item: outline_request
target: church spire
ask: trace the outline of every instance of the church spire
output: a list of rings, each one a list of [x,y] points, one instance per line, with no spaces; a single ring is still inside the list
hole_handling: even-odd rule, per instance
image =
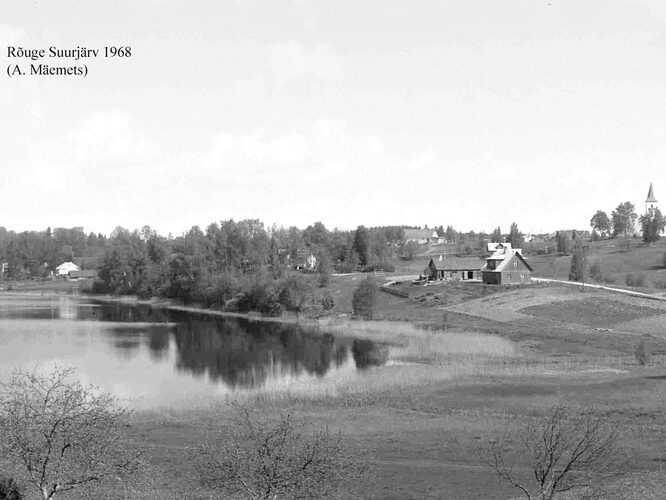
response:
[[[653,208],[657,208],[657,200],[654,194],[653,186],[651,181],[647,197],[645,204],[645,213],[648,213],[649,209]]]

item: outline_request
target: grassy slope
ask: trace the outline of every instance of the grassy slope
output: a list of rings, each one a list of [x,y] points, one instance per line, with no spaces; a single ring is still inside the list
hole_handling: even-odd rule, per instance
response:
[[[630,273],[643,273],[646,279],[645,285],[646,289],[654,288],[655,282],[666,279],[666,268],[663,268],[663,257],[666,250],[666,238],[662,238],[655,246],[645,246],[638,240],[631,240],[631,248],[627,251],[621,250],[618,246],[618,240],[605,240],[597,242],[592,242],[588,254],[588,266],[593,262],[597,262],[608,282],[623,286],[625,285],[625,276]],[[568,279],[571,257],[559,255],[528,255],[528,260],[535,270],[538,276],[560,279]]]

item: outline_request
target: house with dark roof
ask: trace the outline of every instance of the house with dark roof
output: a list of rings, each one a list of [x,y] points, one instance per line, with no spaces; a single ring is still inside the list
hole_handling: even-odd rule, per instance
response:
[[[441,256],[437,259],[431,259],[427,268],[426,273],[429,279],[434,280],[481,280],[481,275],[480,271],[484,265],[484,260],[474,257],[443,257]]]
[[[97,271],[93,270],[79,270],[77,271],[73,270],[68,273],[68,278],[73,281],[84,280],[89,280],[97,278]]]
[[[531,278],[533,270],[522,255],[521,249],[514,249],[509,246],[499,250],[486,259],[486,263],[481,270],[482,280],[484,284],[519,284],[531,282]]]

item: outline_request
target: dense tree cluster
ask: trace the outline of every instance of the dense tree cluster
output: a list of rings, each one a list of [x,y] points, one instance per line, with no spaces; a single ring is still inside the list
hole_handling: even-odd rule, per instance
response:
[[[132,231],[118,226],[109,236],[84,233],[82,227],[17,233],[0,228],[0,261],[5,265],[4,279],[44,278],[51,275],[57,266],[66,261],[72,261],[84,268],[98,270],[99,280],[93,285],[96,292],[120,294],[136,294],[141,297],[157,296],[177,298],[186,302],[197,301],[211,306],[227,304],[240,311],[259,310],[267,314],[278,314],[283,310],[301,311],[312,308],[331,309],[333,301],[331,295],[316,291],[317,286],[326,287],[332,273],[380,268],[390,269],[389,260],[400,254],[405,243],[405,233],[403,227],[358,228],[352,231],[329,230],[319,221],[302,230],[295,227],[266,227],[257,218],[238,221],[228,220],[212,223],[204,230],[196,226],[177,238],[162,236],[148,226]],[[316,279],[306,279],[294,270],[316,273]]]
[[[67,228],[48,228],[44,231],[26,231],[17,233],[0,226],[0,260],[5,266],[5,277],[12,279],[22,279],[48,276],[61,262],[70,261],[76,257],[83,267],[94,268],[100,263],[106,247],[107,238],[100,234],[91,233],[86,235],[81,227]]]
[[[660,233],[662,233],[666,226],[666,219],[658,208],[650,208],[646,214],[642,215],[639,219],[641,226],[643,236],[643,240],[647,243],[655,243],[660,237]]]
[[[618,205],[611,213],[610,217],[602,210],[598,210],[592,217],[590,221],[591,228],[601,236],[611,236],[616,237],[622,235],[626,236],[633,234],[636,221],[639,218],[635,211],[635,207],[631,202],[627,201]]]

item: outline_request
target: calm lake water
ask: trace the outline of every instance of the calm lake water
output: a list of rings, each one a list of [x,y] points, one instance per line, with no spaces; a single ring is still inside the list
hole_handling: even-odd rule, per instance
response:
[[[275,391],[301,384],[312,384],[328,377],[349,376],[365,366],[361,349],[368,343],[307,331],[298,325],[170,311],[142,305],[100,303],[75,297],[34,297],[0,296],[0,378],[4,378],[16,367],[48,373],[55,365],[76,367],[78,378],[85,383],[92,383],[140,408],[187,405],[236,391]]]

